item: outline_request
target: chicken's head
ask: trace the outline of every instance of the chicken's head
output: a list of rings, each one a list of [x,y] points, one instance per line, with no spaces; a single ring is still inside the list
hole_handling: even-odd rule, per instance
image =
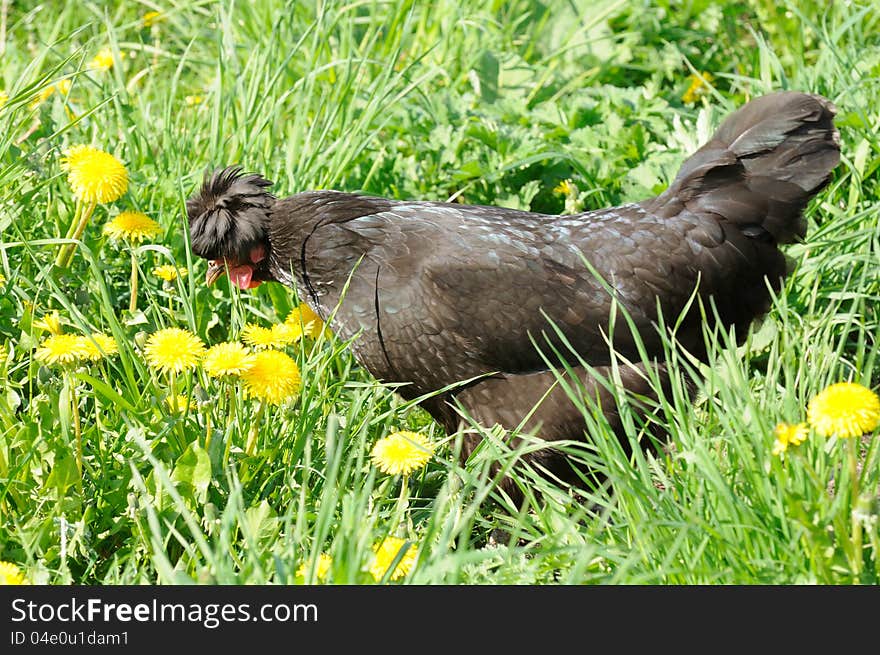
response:
[[[205,283],[211,284],[227,272],[232,282],[242,289],[254,288],[262,282],[274,279],[269,269],[269,254],[270,246],[268,231],[274,196],[265,190],[273,184],[258,174],[243,173],[239,167],[229,167],[206,174],[200,191],[186,202],[190,231],[190,239],[193,253],[210,261]]]

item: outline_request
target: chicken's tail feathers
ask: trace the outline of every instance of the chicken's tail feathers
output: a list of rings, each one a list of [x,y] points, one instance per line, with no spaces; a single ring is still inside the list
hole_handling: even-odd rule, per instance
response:
[[[780,92],[756,98],[729,116],[707,143],[683,164],[676,179],[666,192],[651,201],[657,214],[671,216],[685,209],[694,214],[710,214],[736,225],[747,237],[772,238],[775,243],[787,243],[805,235],[802,213],[809,200],[827,184],[840,158],[839,134],[832,122],[837,110],[830,101],[818,95],[796,92]]]

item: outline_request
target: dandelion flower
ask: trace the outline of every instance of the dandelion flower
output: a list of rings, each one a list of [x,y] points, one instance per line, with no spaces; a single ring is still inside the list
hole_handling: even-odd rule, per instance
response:
[[[89,357],[89,350],[83,342],[82,337],[68,334],[55,334],[46,338],[36,350],[35,355],[36,360],[42,363],[53,365],[58,364],[64,365],[71,364]]]
[[[227,376],[240,376],[248,369],[253,360],[253,355],[241,344],[233,342],[224,342],[213,346],[209,348],[202,362],[203,368],[208,375],[217,378]]]
[[[144,14],[141,19],[142,23],[145,28],[149,28],[155,25],[164,19],[164,17],[161,12],[157,11],[149,11]]]
[[[53,83],[42,88],[33,100],[29,103],[28,107],[32,110],[35,109],[41,105],[55,93],[56,88]]]
[[[315,567],[315,577],[320,580],[325,580],[333,562],[332,557],[322,552],[318,557]],[[309,568],[309,563],[304,563],[296,570],[296,577],[304,577]]]
[[[174,396],[169,396],[164,399],[169,411],[177,411],[182,412],[187,409],[193,411],[197,409],[197,404],[194,399],[192,399],[182,394],[178,394]]]
[[[806,423],[791,424],[785,423],[779,423],[775,428],[774,433],[776,437],[772,451],[773,456],[777,456],[786,451],[788,445],[798,445],[804,441],[808,435],[808,429]]]
[[[302,303],[292,310],[285,320],[285,324],[294,326],[296,328],[302,330],[302,333],[314,339],[318,338],[324,328],[324,324],[322,320],[308,305]]]
[[[58,311],[55,310],[49,314],[45,314],[40,320],[34,322],[33,324],[36,328],[50,333],[56,335],[60,335],[63,331],[61,323],[61,317]]]
[[[7,280],[3,274],[0,274],[0,287],[5,286]]]
[[[114,62],[112,50],[108,47],[100,50],[88,65],[88,69],[103,71],[109,70],[113,66]]]
[[[435,447],[426,437],[418,433],[409,431],[399,431],[379,440],[374,446],[371,452],[371,458],[374,464],[384,473],[394,475],[399,474],[408,475],[414,471],[425,466],[433,454]]]
[[[389,579],[394,580],[402,578],[412,570],[416,559],[416,548],[411,544],[407,544],[406,540],[396,537],[387,537],[378,545],[373,547],[375,558],[370,568],[370,572],[376,581],[381,580],[404,546],[408,548],[391,574]]]
[[[5,91],[0,91],[0,109],[8,103],[9,97],[8,93]]]
[[[301,327],[292,325],[285,322],[273,325],[271,329],[272,335],[279,347],[283,345],[294,343],[302,337],[303,331]]]
[[[185,104],[188,106],[195,106],[201,104],[204,98],[200,95],[189,95],[185,97]]]
[[[160,225],[141,212],[129,211],[123,211],[104,226],[103,232],[115,240],[124,240],[140,242],[147,238],[158,235],[161,231]]]
[[[104,226],[103,232],[115,240],[126,240],[130,246],[162,232],[159,224],[142,213],[133,211],[123,211]],[[135,312],[137,307],[138,276],[137,257],[136,251],[132,248],[131,253],[130,301],[129,306],[129,312]]]
[[[100,361],[103,357],[113,355],[118,353],[118,345],[115,339],[102,333],[93,333],[89,336],[81,337],[84,346],[88,353],[87,358],[92,361]]]
[[[196,366],[205,353],[204,343],[197,336],[186,330],[175,328],[165,328],[154,333],[148,338],[145,347],[146,360],[150,366],[165,373],[180,373]]]
[[[68,181],[75,196],[85,202],[94,203],[108,203],[116,200],[124,194],[128,186],[128,174],[122,163],[113,155],[91,146],[77,145],[66,150],[61,161],[62,169],[68,172]]]
[[[241,337],[244,342],[256,348],[267,348],[275,345],[275,339],[272,334],[271,329],[251,323],[247,323],[242,331]]]
[[[301,384],[301,375],[295,362],[285,353],[272,349],[259,352],[254,355],[251,365],[241,376],[245,382],[248,394],[273,404],[279,404],[299,391]]]
[[[857,437],[872,431],[880,425],[880,398],[871,390],[859,384],[846,382],[833,384],[815,396],[808,405],[807,417],[810,424],[818,434],[828,437],[835,436],[842,438]]]
[[[66,97],[69,93],[71,86],[71,81],[68,79],[58,80],[57,83],[48,85],[42,88],[35,98],[31,102],[29,105],[30,110],[38,107],[48,100],[51,96],[57,92],[58,94]]]
[[[171,282],[177,279],[178,277],[183,278],[188,274],[188,270],[183,267],[177,267],[173,265],[162,265],[153,268],[152,271],[153,275],[167,282]]]
[[[704,72],[700,74],[691,74],[688,78],[690,84],[688,88],[682,96],[682,101],[687,104],[695,103],[701,97],[707,93],[708,85],[714,78],[709,72]]]
[[[26,585],[28,582],[18,566],[10,562],[0,561],[0,585]]]
[[[242,340],[253,347],[258,349],[267,348],[280,348],[290,343],[295,340],[292,331],[283,328],[275,329],[278,327],[268,328],[254,324],[248,323],[242,331]]]
[[[577,193],[577,188],[569,178],[560,182],[553,190],[556,193],[562,195],[569,196],[573,195]]]

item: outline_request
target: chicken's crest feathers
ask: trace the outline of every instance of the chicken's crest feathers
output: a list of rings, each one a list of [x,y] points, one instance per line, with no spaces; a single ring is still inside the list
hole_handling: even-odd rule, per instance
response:
[[[266,190],[273,183],[259,175],[252,173],[243,173],[240,167],[232,166],[206,173],[200,192],[186,202],[192,249],[195,254],[206,259],[245,259],[249,250],[255,243],[265,241],[271,210],[276,198]]]

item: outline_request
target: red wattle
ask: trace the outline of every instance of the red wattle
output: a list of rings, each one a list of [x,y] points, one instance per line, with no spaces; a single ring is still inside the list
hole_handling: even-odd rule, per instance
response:
[[[237,286],[242,289],[248,289],[259,284],[258,282],[252,286],[253,267],[249,265],[246,264],[230,268],[228,274],[231,281]]]

